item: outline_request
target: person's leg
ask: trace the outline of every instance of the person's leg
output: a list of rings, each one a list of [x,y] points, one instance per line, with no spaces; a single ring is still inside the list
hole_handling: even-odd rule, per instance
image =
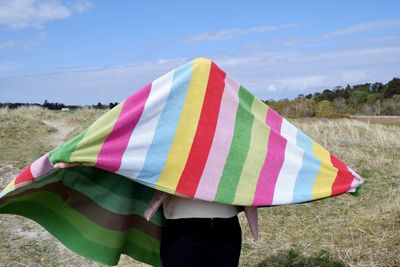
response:
[[[241,249],[242,238],[241,229],[237,216],[234,217],[227,219],[214,219],[212,231],[212,239],[208,257],[208,267],[238,267]]]
[[[197,267],[202,267],[206,266],[207,253],[209,248],[210,234],[211,230],[206,220],[200,219],[178,219],[176,220],[167,220],[167,226],[164,228],[161,242],[160,253],[162,265],[164,267],[186,267],[190,266]]]

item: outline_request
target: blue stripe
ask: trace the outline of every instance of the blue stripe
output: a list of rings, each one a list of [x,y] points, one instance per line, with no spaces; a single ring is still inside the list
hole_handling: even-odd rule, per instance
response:
[[[155,184],[157,181],[164,167],[171,147],[173,142],[176,130],[187,94],[192,74],[193,62],[184,65],[175,70],[171,90],[164,108],[160,116],[151,145],[150,146],[145,161],[144,165],[138,176],[138,179],[146,183]]]
[[[312,200],[312,193],[314,182],[319,171],[320,167],[320,160],[314,156],[313,151],[313,140],[301,131],[298,129],[296,141],[298,146],[304,150],[302,165],[301,169],[296,180],[294,189],[293,198],[293,203],[297,203],[304,202]]]

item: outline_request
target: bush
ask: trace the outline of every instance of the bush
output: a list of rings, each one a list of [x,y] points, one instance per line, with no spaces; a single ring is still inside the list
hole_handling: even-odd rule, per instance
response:
[[[315,115],[318,117],[339,117],[340,115],[340,114],[335,107],[333,103],[327,100],[323,100],[316,105],[315,111]]]
[[[314,100],[308,99],[295,99],[297,100],[274,102],[268,103],[269,106],[279,113],[285,117],[293,118],[306,117],[313,117],[315,114],[315,106],[316,104]]]

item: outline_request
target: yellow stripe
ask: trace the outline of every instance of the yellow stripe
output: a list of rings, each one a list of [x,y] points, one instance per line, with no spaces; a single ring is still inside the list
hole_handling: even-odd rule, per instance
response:
[[[175,137],[168,155],[166,163],[157,183],[157,185],[173,190],[175,190],[187,160],[195,134],[206,90],[209,75],[211,66],[211,61],[204,59],[196,59],[193,66],[192,75],[187,94],[176,131]]]
[[[331,196],[331,191],[332,185],[336,177],[338,169],[332,166],[329,152],[316,142],[313,142],[313,152],[315,156],[321,160],[321,164],[319,172],[316,178],[313,186],[312,197],[313,200]]]
[[[2,197],[3,196],[14,190],[15,190],[15,182],[16,178],[15,178],[10,182],[9,183],[6,187],[5,187],[1,193]]]
[[[81,162],[87,165],[95,165],[97,158],[99,152],[105,140],[111,132],[117,119],[118,119],[120,112],[121,112],[124,101],[123,101],[92,124],[88,129],[83,139],[79,142],[74,151],[71,155],[70,162]]]
[[[251,140],[249,149],[238,184],[235,198],[233,204],[247,205],[251,205],[253,201],[259,176],[267,153],[267,143],[269,136],[269,128],[264,125],[268,107],[255,97],[252,105],[252,113],[255,117],[252,125]]]

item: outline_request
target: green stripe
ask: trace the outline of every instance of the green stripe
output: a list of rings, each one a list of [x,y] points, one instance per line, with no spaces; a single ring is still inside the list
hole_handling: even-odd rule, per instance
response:
[[[142,254],[143,251],[148,263],[158,262],[159,241],[136,229],[130,229],[126,232],[115,231],[101,227],[91,221],[70,207],[56,194],[48,192],[37,192],[8,201],[0,207],[0,213],[8,213],[22,215],[36,221],[44,227],[59,240],[72,250],[81,255],[106,264],[114,265],[118,263],[120,253],[126,249],[126,239],[133,243],[128,247],[140,249],[140,251],[126,251],[131,255]]]
[[[239,103],[237,111],[234,132],[231,146],[224,168],[215,199],[215,201],[228,204],[232,204],[238,183],[250,144],[251,130],[254,117],[251,113],[251,107],[253,102],[254,96],[245,89],[242,86],[239,91]]]
[[[63,181],[64,185],[85,195],[91,199],[97,204],[105,209],[118,214],[127,215],[136,214],[143,217],[144,212],[152,198],[155,192],[155,190],[131,180],[123,176],[95,168],[78,166],[73,168],[65,169],[65,172]],[[158,225],[163,225],[163,216],[161,210],[158,210],[156,214],[155,214],[150,221]]]
[[[146,208],[146,204],[150,199],[152,195],[148,194],[145,195],[147,202],[142,198],[138,195],[133,194],[129,197],[122,196],[115,192],[115,188],[110,189],[98,184],[88,177],[82,176],[77,172],[76,176],[69,176],[64,178],[63,181],[64,185],[76,191],[80,192],[85,195],[91,199],[97,204],[105,209],[115,213],[123,215],[138,214],[143,214]],[[137,183],[131,182],[130,187],[135,188]],[[135,192],[141,195],[141,189]],[[116,187],[121,187],[121,184],[116,184]],[[103,180],[103,176],[99,179]]]
[[[233,205],[234,204],[247,205],[251,205],[253,201],[258,179],[267,153],[267,143],[269,135],[269,128],[265,126],[265,120],[268,107],[258,99],[255,98],[252,106],[252,112],[255,116],[252,127],[251,140],[248,155],[245,161],[238,185]]]
[[[77,166],[71,168],[61,169],[51,173],[41,179],[36,181],[32,184],[15,190],[5,196],[11,196],[25,191],[31,189],[39,188],[47,184],[53,183],[61,180],[65,186],[81,193],[93,200],[96,204],[107,210],[117,214],[126,215],[130,215],[135,214],[143,217],[144,212],[152,198],[154,194],[155,190],[131,180],[118,174],[105,171],[94,167]],[[162,226],[164,222],[164,218],[161,210],[158,210],[151,219],[151,222],[157,225]]]
[[[148,235],[142,231],[136,228],[130,228],[128,231],[128,236],[127,234],[126,240],[136,244],[144,249],[149,251],[153,251],[158,252],[159,250],[160,241]]]
[[[75,149],[72,153],[70,158],[70,162],[81,162],[87,165],[95,165],[96,163],[98,154],[105,140],[111,132],[121,112],[124,101],[122,102],[109,111],[96,121],[88,128],[86,133],[84,137],[77,145]]]
[[[1,213],[15,214],[24,216],[37,222],[64,244],[68,248],[81,255],[99,262],[111,265],[116,265],[118,262],[120,250],[111,248],[86,239],[77,229],[57,213],[40,204],[27,201],[10,201],[5,205],[0,208]]]
[[[158,250],[157,252],[153,252],[145,249],[139,244],[126,241],[123,248],[123,253],[139,261],[149,264],[153,266],[159,266],[161,267],[161,261],[159,255],[159,248],[160,244],[158,242]]]
[[[17,199],[11,200],[11,202],[18,201],[26,201],[40,205],[47,208],[62,217],[78,230],[89,240],[93,242],[115,248],[120,248],[122,245],[125,233],[120,231],[116,231],[104,228],[94,223],[89,219],[65,203],[59,195],[48,191],[42,191],[22,196]]]
[[[72,153],[76,148],[77,144],[82,140],[85,135],[87,131],[87,129],[83,131],[78,135],[72,139],[62,144],[53,150],[49,152],[49,159],[52,164],[54,164],[58,162],[70,162],[70,158]]]
[[[138,198],[138,189],[140,191],[144,188],[148,188],[148,187],[133,181],[131,179],[116,173],[105,171],[105,170],[93,167],[79,166],[74,167],[66,169],[65,177],[69,179],[73,179],[75,177],[80,178],[75,180],[79,183],[79,179],[83,178],[87,178],[90,182],[108,190],[108,192],[116,194],[122,197],[129,198]],[[151,199],[153,195],[154,189],[149,188],[151,191],[147,191],[139,195],[141,199],[147,201]]]

